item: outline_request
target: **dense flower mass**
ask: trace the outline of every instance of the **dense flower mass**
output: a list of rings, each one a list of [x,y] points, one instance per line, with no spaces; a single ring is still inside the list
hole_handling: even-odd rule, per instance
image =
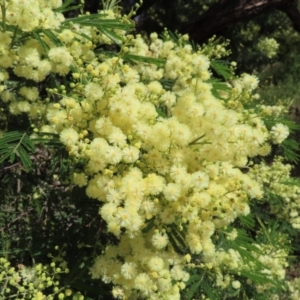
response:
[[[54,12],[54,9],[58,8],[62,6],[62,0],[37,0],[39,1],[31,0],[25,0],[21,1],[17,0],[11,0],[7,1],[6,12],[6,18],[7,24],[12,25],[18,26],[22,30],[27,31],[31,31],[36,28],[53,29],[59,28],[60,24],[64,20],[64,16],[62,14]]]
[[[272,58],[277,55],[278,50],[279,46],[278,42],[273,38],[262,38],[259,42],[257,46],[260,51],[269,58]]]
[[[133,36],[120,29],[114,30],[123,40],[120,55],[113,57],[94,51],[96,46],[111,42],[108,35],[93,27],[85,27],[67,22],[54,39],[45,34],[31,35],[20,45],[10,48],[13,35],[9,32],[0,32],[1,48],[0,68],[1,99],[13,115],[24,113],[28,115],[37,132],[58,134],[62,143],[79,166],[72,176],[73,183],[81,187],[86,187],[87,196],[102,202],[99,213],[106,222],[108,231],[120,240],[117,245],[109,245],[104,253],[97,257],[91,271],[92,277],[114,285],[112,293],[115,298],[124,299],[180,299],[180,291],[184,289],[190,276],[186,268],[200,267],[212,274],[218,287],[240,289],[241,284],[233,275],[248,269],[237,250],[217,247],[213,236],[225,229],[229,240],[234,240],[238,235],[237,231],[227,232],[227,228],[239,217],[248,215],[250,211],[249,201],[260,201],[264,196],[263,183],[270,178],[259,178],[261,166],[248,173],[243,170],[251,168],[251,157],[268,155],[271,150],[271,143],[280,144],[289,134],[287,126],[276,123],[269,132],[259,114],[243,108],[243,103],[253,97],[252,93],[258,85],[257,77],[245,74],[228,85],[226,91],[226,101],[217,98],[211,72],[211,61],[204,47],[194,51],[186,36],[181,36],[177,42],[167,35],[162,40],[153,32],[148,43],[139,35]],[[38,28],[49,29],[59,29],[64,20],[62,15],[51,10],[61,6],[61,1],[34,1],[26,0],[19,6],[17,1],[10,1],[7,8],[8,24],[18,26],[25,32]],[[50,73],[71,78],[69,86],[61,85],[47,89],[47,97],[35,87],[36,82],[42,82]],[[8,85],[9,73],[30,80],[13,88]],[[293,214],[293,227],[299,227],[298,210],[291,205],[285,210],[285,214]],[[275,263],[273,274],[283,278],[282,266],[286,263],[283,259]],[[112,10],[99,15],[99,20],[117,17]],[[266,256],[257,256],[263,265],[267,265]],[[178,252],[175,246],[178,241],[182,249]],[[202,260],[191,261],[197,254]],[[271,188],[278,189],[274,181]]]

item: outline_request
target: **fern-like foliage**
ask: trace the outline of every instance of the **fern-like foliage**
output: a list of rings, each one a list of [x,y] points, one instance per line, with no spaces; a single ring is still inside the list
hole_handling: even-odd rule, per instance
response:
[[[300,150],[299,143],[296,141],[292,139],[287,139],[283,141],[283,142],[280,146],[283,151],[284,157],[289,161],[295,164],[297,164],[300,160],[300,153],[299,155]]]
[[[233,70],[232,70],[227,62],[219,60],[211,60],[210,64],[213,71],[215,71],[218,76],[222,78],[226,81],[229,79],[234,77]]]
[[[21,160],[22,165],[27,172],[32,168],[32,162],[28,154],[35,151],[35,147],[33,143],[27,134],[16,131],[4,133],[0,139],[0,164],[7,161],[13,164],[17,157]]]
[[[74,2],[74,0],[67,0],[65,1],[64,1],[63,5],[60,7],[54,10],[57,12],[64,13],[70,11],[77,10],[75,9],[79,9],[83,6],[79,4],[80,5],[74,4],[76,5],[72,5]]]
[[[286,125],[288,128],[290,133],[290,137],[286,139],[279,145],[279,148],[282,152],[282,154],[286,160],[294,164],[298,164],[300,160],[300,151],[299,142],[296,140],[298,135],[300,131],[300,125],[291,120],[286,116],[283,116],[279,117],[264,117],[263,120],[266,126],[270,131],[273,125],[274,126],[279,123]]]

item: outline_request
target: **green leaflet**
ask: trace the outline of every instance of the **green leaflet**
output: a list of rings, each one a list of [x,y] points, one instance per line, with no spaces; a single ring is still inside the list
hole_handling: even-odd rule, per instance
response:
[[[86,26],[93,26],[97,28],[104,26],[108,27],[110,29],[115,29],[124,30],[126,31],[134,27],[131,23],[126,24],[119,19],[106,19],[100,18],[105,16],[107,15],[101,14],[92,14],[90,15],[86,15],[75,18],[70,18],[64,21],[63,24],[67,24],[71,22],[81,24],[79,25]]]
[[[279,181],[278,183],[289,186],[300,186],[300,179],[298,178],[288,178],[290,179],[286,179],[285,181]]]
[[[160,82],[165,90],[170,91],[171,91],[173,86],[175,82],[174,80],[166,79],[161,79]]]
[[[295,164],[297,164],[300,160],[300,148],[298,142],[292,139],[286,139],[280,144],[280,148],[283,150],[284,156],[285,158]]]
[[[167,118],[167,116],[165,112],[160,108],[156,107],[156,111],[160,117],[165,118],[163,119]]]
[[[223,62],[225,61],[212,60],[210,63],[211,66],[214,71],[221,77],[226,81],[233,76],[232,70],[230,68],[227,63]]]
[[[264,117],[263,120],[265,124],[268,128],[270,128],[275,125],[279,123],[286,125],[289,129],[290,133],[293,133],[300,130],[300,124],[298,124],[291,120],[286,117]]]
[[[250,271],[246,270],[243,270],[239,272],[240,275],[245,277],[251,280],[256,283],[261,284],[266,284],[270,283],[275,286],[276,286],[277,288],[279,283],[267,277],[266,274],[255,272]]]
[[[239,216],[239,220],[241,224],[245,227],[249,229],[254,229],[255,225],[255,221],[252,214],[250,214],[246,216]]]
[[[111,10],[109,9],[113,10],[121,1],[122,0],[108,0],[104,2],[103,0],[104,11],[105,10]]]
[[[286,138],[280,145],[279,143],[279,148],[283,151],[283,155],[285,159],[295,164],[297,164],[300,160],[300,150],[299,143],[295,140],[292,138]],[[290,133],[294,133],[300,130],[300,125],[289,119],[285,117],[276,118],[274,117],[264,117],[263,120],[266,126],[269,130],[274,126],[279,123],[280,123],[287,126],[289,130]]]
[[[200,283],[201,285],[201,280],[202,276],[199,274],[194,274],[196,275],[191,275],[187,283],[186,284],[187,288],[185,292],[184,291],[185,298],[183,299],[190,300],[194,297],[196,293],[199,289]]]
[[[22,133],[15,131],[11,132],[6,132],[0,139],[0,163],[2,163],[7,159],[10,163],[14,163],[16,156],[19,157],[24,168],[28,172],[32,166],[32,162],[27,152],[35,152],[35,147],[29,137],[26,133]]]
[[[230,95],[231,89],[226,83],[221,81],[222,80],[214,79],[210,79],[206,82],[212,84],[212,89],[211,91],[213,95],[214,96],[218,99],[223,100],[228,100],[230,99]],[[228,98],[225,98],[220,95],[220,91],[225,91],[223,92],[229,93]]]
[[[153,217],[142,230],[143,233],[147,233],[148,232],[154,227],[155,221],[155,217]]]
[[[42,33],[49,38],[52,43],[57,47],[59,47],[64,46],[64,45],[51,30],[47,29],[43,29],[42,31],[41,29],[41,33]]]
[[[81,5],[77,5],[71,6],[73,4],[74,0],[68,0],[64,1],[63,5],[60,7],[56,9],[55,8],[55,12],[63,13],[66,12],[78,9],[82,7]]]
[[[147,63],[156,65],[160,67],[162,67],[165,65],[165,61],[163,59],[159,59],[145,56],[135,55],[126,53],[121,57],[125,60],[127,60],[131,62],[136,62]]]
[[[45,43],[38,32],[34,32],[32,33],[34,38],[39,42],[42,47],[44,51],[44,53],[47,53],[50,48],[47,43]]]
[[[74,18],[70,18],[64,21],[63,24],[67,24],[71,22],[74,23],[80,24],[81,26],[94,27],[95,27],[108,37],[115,43],[120,46],[123,42],[123,41],[122,37],[112,31],[118,29],[119,30],[128,31],[132,29],[133,25],[130,23],[126,23],[124,22],[120,19],[103,19],[107,15],[103,14],[93,14],[89,15],[86,15]]]
[[[74,1],[75,0],[65,0],[61,7],[58,8],[54,11],[60,11],[58,12],[64,11],[64,9],[68,8]]]
[[[199,293],[203,292],[208,296],[210,300],[216,300],[220,299],[220,297],[217,291],[213,286],[213,283],[209,277],[209,274],[205,271],[201,271],[201,272],[191,275],[187,283],[186,284],[187,288],[184,290],[183,295],[184,295],[183,299],[186,300],[190,300],[199,297]],[[190,271],[193,272],[194,270]]]
[[[106,26],[99,26],[98,29],[99,29],[109,38],[118,45],[122,45],[123,41],[121,37],[116,34],[112,31],[108,29],[110,27]]]
[[[187,246],[185,240],[185,238],[178,230],[175,226],[168,227],[167,234],[171,244],[177,253],[185,253],[189,250],[187,250]],[[170,229],[172,230],[169,230]]]
[[[211,283],[205,278],[204,278],[201,283],[201,287],[205,293],[209,298],[211,300],[216,300],[220,299],[220,298],[217,293],[217,290],[213,288]]]

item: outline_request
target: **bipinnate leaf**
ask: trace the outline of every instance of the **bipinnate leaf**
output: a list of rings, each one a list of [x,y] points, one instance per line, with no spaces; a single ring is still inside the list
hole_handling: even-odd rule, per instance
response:
[[[3,135],[0,139],[0,164],[7,160],[9,162],[13,164],[17,157],[19,158],[24,168],[28,173],[32,166],[32,162],[30,158],[28,153],[34,152],[35,148],[34,144],[26,133],[16,132],[18,131],[8,132],[3,134]]]

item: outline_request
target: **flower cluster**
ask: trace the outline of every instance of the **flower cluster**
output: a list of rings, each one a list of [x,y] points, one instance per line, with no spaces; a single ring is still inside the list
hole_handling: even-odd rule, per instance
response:
[[[259,108],[261,115],[261,116],[268,117],[272,116],[277,117],[285,113],[287,113],[288,110],[286,106],[280,105],[276,105],[272,106],[268,105],[262,105],[264,104],[260,105],[259,104]]]
[[[300,280],[298,276],[297,278],[295,278],[287,283],[289,288],[289,290],[291,293],[290,298],[291,300],[295,300],[299,299],[300,295],[300,290],[299,288],[300,284]]]
[[[272,139],[274,144],[279,144],[287,138],[289,134],[289,131],[288,126],[284,125],[280,123],[279,123],[275,125],[271,128],[271,133]]]
[[[53,11],[62,6],[62,0],[37,0],[39,1],[31,0],[11,0],[7,2],[5,9],[6,9],[6,19],[7,25],[13,25],[24,31],[31,31],[37,28],[50,29],[56,29],[60,27],[61,23],[64,19],[64,15]]]
[[[273,165],[268,165],[265,163],[258,164],[253,166],[249,173],[250,177],[261,183],[261,186],[263,186],[269,196],[269,200],[266,196],[266,199],[270,205],[271,212],[275,214],[279,217],[286,219],[294,228],[299,229],[300,227],[300,201],[299,203],[300,195],[300,189],[298,183],[290,179],[290,173],[292,166],[287,164],[283,164],[282,159],[283,158],[277,157],[272,164]],[[276,199],[272,199],[272,195],[276,195]]]
[[[67,263],[64,261],[58,264],[53,262],[49,265],[36,264],[34,267],[27,267],[20,263],[17,268],[11,266],[10,262],[6,258],[0,257],[0,293],[1,299],[17,298],[22,297],[22,299],[42,300],[47,299],[64,299],[83,300],[83,296],[79,293],[73,293],[71,289],[60,287],[59,274],[68,273],[69,269],[65,267]],[[47,293],[43,292],[48,289]],[[52,292],[48,293],[50,289]]]
[[[240,216],[246,216],[250,213],[249,200],[263,198],[262,182],[250,173],[241,172],[241,168],[249,168],[249,158],[270,153],[270,142],[280,143],[288,136],[288,130],[281,124],[276,124],[269,133],[260,116],[243,108],[243,103],[248,101],[258,84],[257,77],[245,74],[234,81],[230,88],[228,103],[225,104],[213,95],[208,47],[194,51],[186,36],[181,36],[178,41],[169,38],[161,39],[153,33],[148,44],[140,35],[133,37],[120,30],[116,31],[123,39],[120,55],[112,57],[104,54],[97,55],[94,50],[97,45],[105,42],[109,38],[103,33],[97,34],[98,29],[69,23],[70,28],[63,28],[57,34],[58,44],[47,35],[31,36],[21,44],[10,50],[12,35],[8,32],[2,32],[0,51],[5,54],[0,60],[0,82],[2,86],[1,99],[12,115],[27,113],[37,133],[57,133],[62,143],[79,166],[72,176],[73,183],[81,187],[86,187],[87,196],[102,202],[99,213],[106,222],[108,231],[120,240],[118,245],[109,245],[104,253],[97,258],[91,270],[92,277],[114,285],[113,296],[120,299],[143,297],[149,299],[180,299],[180,291],[184,289],[189,278],[185,268],[193,266],[192,258],[200,254],[206,268],[214,269],[218,275],[217,286],[231,286],[235,289],[240,289],[240,282],[223,274],[219,265],[225,265],[236,270],[243,263],[238,251],[216,249],[213,238],[216,233],[231,224]],[[66,75],[70,78],[69,86],[61,85],[48,89],[46,100],[31,81],[16,87],[9,86],[9,73],[38,82],[43,81],[49,74]],[[24,8],[24,14],[32,14],[35,9],[39,9],[37,23],[28,24],[22,30],[32,30],[37,27],[58,28],[59,23],[53,24],[51,12],[45,19],[45,12],[49,7],[56,8],[59,2],[29,1],[22,1],[31,8]],[[17,14],[18,6],[11,0],[8,10]],[[8,20],[9,24],[18,25],[21,21],[17,16],[15,20]],[[178,240],[185,255],[180,255],[176,249]],[[107,11],[105,16],[116,17],[113,11]],[[234,230],[228,238],[234,240],[237,234]],[[56,23],[61,20],[56,16]]]
[[[278,42],[273,38],[262,38],[259,42],[257,46],[260,51],[266,56],[269,58],[272,58],[277,55],[278,50],[279,46]]]

